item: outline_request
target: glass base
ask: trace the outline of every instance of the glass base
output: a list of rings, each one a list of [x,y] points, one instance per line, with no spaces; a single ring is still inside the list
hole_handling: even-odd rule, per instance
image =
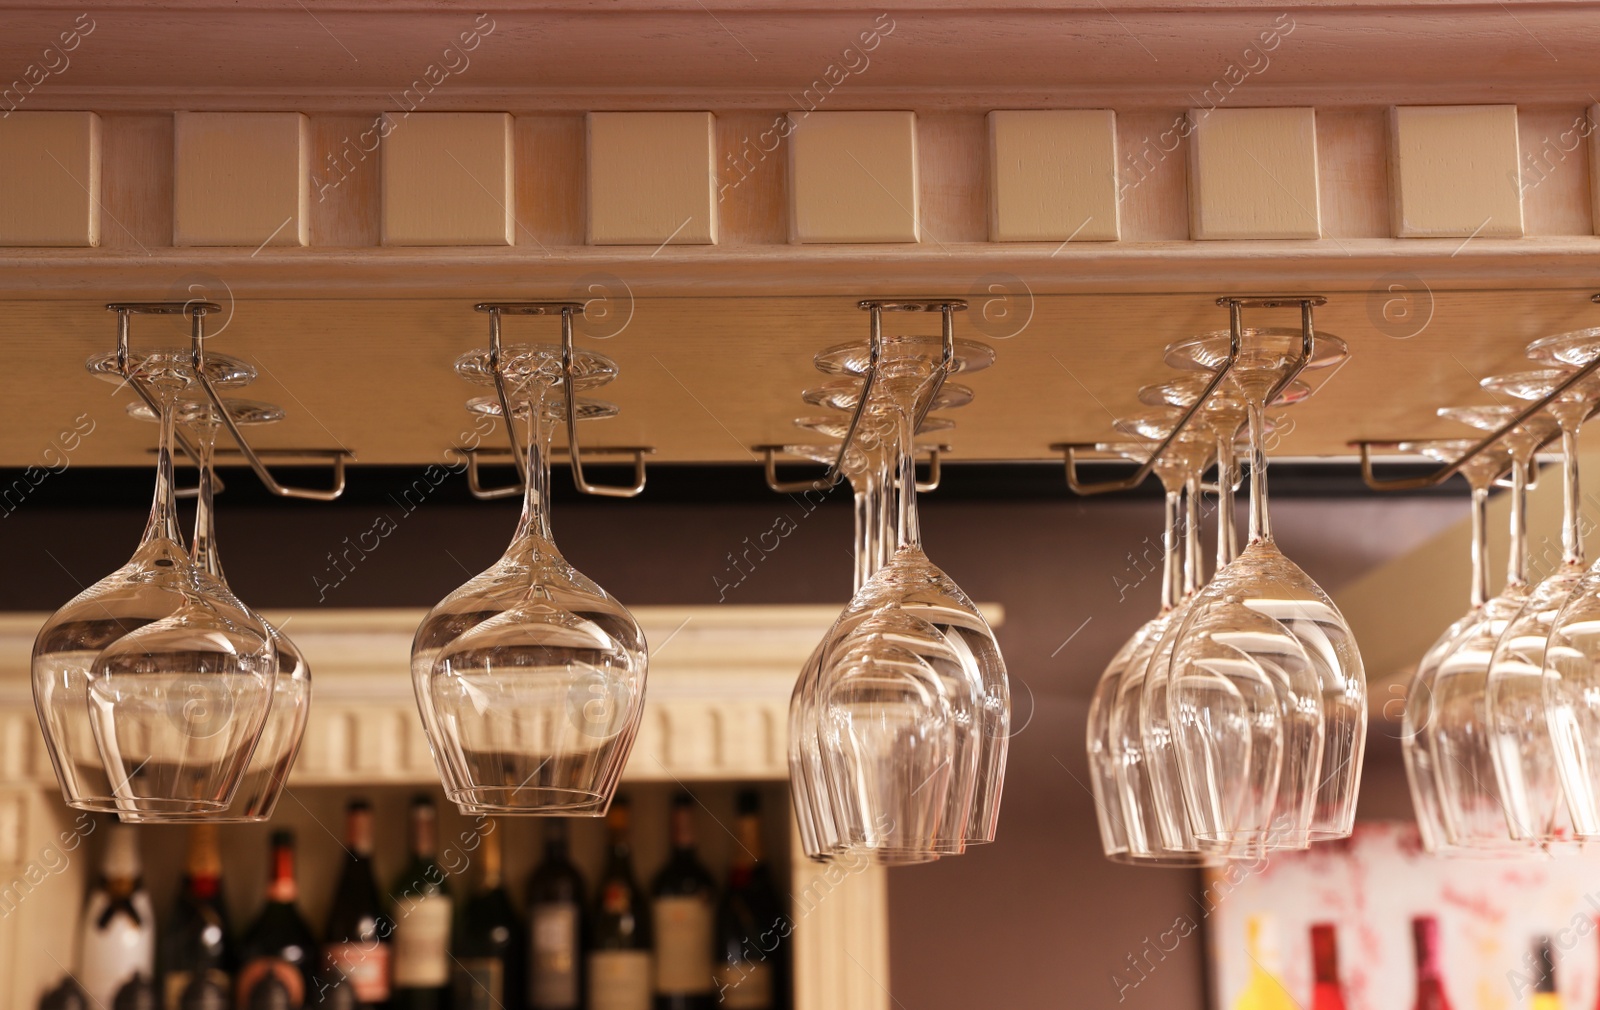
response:
[[[587,817],[604,817],[610,805],[610,797],[591,791],[544,787],[507,786],[503,787],[474,787],[449,791],[448,796],[465,813],[470,814]]]

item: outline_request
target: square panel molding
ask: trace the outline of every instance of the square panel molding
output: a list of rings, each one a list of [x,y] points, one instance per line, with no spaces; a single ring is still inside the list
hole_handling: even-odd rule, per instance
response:
[[[587,115],[588,242],[595,245],[713,244],[717,241],[716,180],[713,167],[715,119],[710,112],[592,112]]]
[[[988,113],[990,168],[989,238],[996,242],[1041,241],[1114,241],[1120,237],[1116,165],[1115,113],[1110,110],[1019,110]]]
[[[205,113],[177,112],[174,118],[174,174],[173,233],[176,246],[304,246],[309,244],[309,118],[301,113]]]
[[[381,233],[384,246],[511,245],[514,239],[513,182],[513,119],[505,113],[386,113],[381,128]]]
[[[1391,141],[1390,172],[1393,227],[1395,237],[1519,237],[1523,235],[1517,108],[1513,105],[1392,107],[1390,114]]]
[[[101,129],[99,117],[90,112],[14,112],[0,120],[0,246],[97,246],[100,238]]]
[[[902,243],[919,241],[916,115],[910,111],[860,112],[790,113],[790,241],[797,243]]]
[[[1190,237],[1197,240],[1312,239],[1321,238],[1315,111],[1309,108],[1224,109],[1190,109]]]

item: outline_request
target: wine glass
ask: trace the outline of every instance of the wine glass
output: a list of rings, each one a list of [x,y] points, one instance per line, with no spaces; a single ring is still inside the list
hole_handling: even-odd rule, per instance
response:
[[[834,822],[845,848],[870,852],[878,862],[925,861],[930,853],[957,854],[970,842],[992,839],[998,812],[1009,726],[1009,693],[1002,659],[991,630],[970,599],[922,553],[916,510],[914,425],[939,378],[940,365],[918,344],[886,344],[875,383],[889,395],[896,420],[896,547],[887,561],[860,589],[823,641],[817,678],[818,734]]]
[[[822,647],[820,641],[801,670],[791,697],[789,724],[789,761],[793,803],[802,846],[809,858],[826,861],[843,847],[834,823],[818,733],[816,686]],[[855,518],[855,566],[853,591],[858,591],[885,560],[890,543],[891,522],[886,505],[892,500],[886,489],[888,462],[885,428],[895,420],[876,404],[868,404],[855,440],[844,458],[843,473],[852,486]],[[784,452],[831,465],[838,458],[839,446],[785,445]]]
[[[128,356],[124,367],[113,352],[88,359],[90,373],[114,382],[130,381],[154,402],[160,416],[157,476],[151,513],[139,545],[129,562],[67,603],[48,620],[35,639],[32,660],[34,695],[48,750],[68,804],[78,808],[145,816],[223,811],[233,799],[263,731],[274,690],[277,662],[272,634],[225,586],[194,564],[178,529],[173,490],[174,400],[197,381],[189,350],[161,350]],[[238,385],[253,377],[253,369],[235,358],[207,355],[208,378],[218,385]]]
[[[1154,467],[1165,491],[1164,554],[1161,613],[1144,628],[1110,696],[1107,731],[1112,769],[1121,799],[1129,857],[1140,863],[1166,865],[1201,865],[1216,861],[1190,834],[1180,795],[1175,810],[1165,805],[1164,791],[1177,785],[1176,767],[1157,767],[1158,762],[1171,760],[1171,748],[1152,754],[1146,747],[1144,708],[1150,699],[1146,688],[1169,628],[1180,621],[1196,591],[1200,575],[1199,526],[1199,476],[1207,464],[1212,446],[1206,433],[1198,430],[1180,435]],[[1149,427],[1149,423],[1123,419],[1115,425],[1122,430]]]
[[[1448,649],[1437,657],[1432,690],[1430,719],[1416,728],[1418,745],[1431,753],[1441,822],[1447,843],[1464,849],[1498,851],[1527,848],[1510,835],[1491,742],[1494,735],[1486,702],[1491,656],[1506,629],[1527,601],[1530,591],[1526,575],[1526,486],[1534,452],[1555,432],[1555,421],[1540,413],[1511,429],[1501,440],[1511,455],[1510,548],[1504,589],[1481,608],[1478,619],[1462,630]],[[1438,415],[1485,430],[1498,430],[1519,411],[1506,405],[1439,408]]]
[[[1486,511],[1489,490],[1495,479],[1513,463],[1505,445],[1497,443],[1463,463],[1459,470],[1471,491],[1471,574],[1468,612],[1444,630],[1420,661],[1407,689],[1402,718],[1401,744],[1409,788],[1423,846],[1430,853],[1445,855],[1481,855],[1494,849],[1467,849],[1451,844],[1443,822],[1437,778],[1438,755],[1434,752],[1432,731],[1436,686],[1440,663],[1449,655],[1459,639],[1483,620],[1488,594]],[[1474,440],[1448,439],[1401,443],[1401,451],[1414,452],[1442,462],[1455,461],[1475,444]]]
[[[1548,845],[1575,842],[1567,811],[1546,704],[1545,671],[1546,645],[1558,613],[1586,572],[1581,534],[1577,438],[1584,419],[1600,399],[1600,377],[1588,376],[1569,387],[1544,408],[1561,429],[1563,486],[1562,562],[1555,572],[1538,584],[1500,638],[1491,659],[1485,692],[1492,752],[1508,826],[1514,839]],[[1482,380],[1484,388],[1524,399],[1543,399],[1573,371],[1569,366],[1496,376]],[[1534,356],[1549,346],[1541,341],[1529,347]]]
[[[1169,601],[1175,591],[1176,582],[1172,574],[1177,518],[1176,504],[1169,494],[1166,504],[1163,536],[1162,597],[1160,613],[1139,627],[1124,643],[1104,669],[1090,700],[1086,733],[1086,748],[1092,792],[1105,856],[1114,862],[1135,862],[1139,860],[1131,845],[1128,818],[1112,740],[1113,728],[1112,713],[1122,679],[1154,628],[1170,614]],[[1143,464],[1155,444],[1149,442],[1098,443],[1095,450],[1115,454]]]
[[[125,822],[164,822],[202,820],[214,822],[263,822],[269,820],[284,789],[302,741],[310,707],[311,671],[301,652],[284,633],[258,614],[254,615],[274,638],[277,667],[268,717],[260,739],[245,770],[241,783],[227,809],[219,812],[148,814],[125,810],[120,817]],[[226,584],[216,546],[213,465],[214,448],[220,421],[210,400],[181,400],[176,406],[177,421],[193,432],[200,456],[195,531],[189,552],[198,567],[220,583]],[[230,397],[222,399],[236,426],[252,426],[274,423],[286,416],[280,406]],[[156,413],[140,402],[128,407],[129,414],[142,420],[158,420]]]
[[[1171,619],[1160,630],[1147,667],[1139,709],[1139,729],[1149,770],[1155,815],[1166,848],[1200,855],[1200,862],[1213,863],[1225,856],[1253,858],[1262,846],[1241,846],[1235,851],[1211,841],[1201,845],[1193,836],[1185,800],[1170,716],[1171,665],[1178,633],[1198,590],[1202,562],[1198,534],[1199,479],[1208,455],[1216,458],[1218,487],[1217,570],[1221,570],[1235,557],[1236,539],[1232,515],[1233,466],[1238,433],[1246,417],[1246,406],[1236,392],[1225,386],[1213,392],[1201,407],[1200,424],[1180,437],[1193,439],[1196,457],[1188,481],[1191,529],[1184,594]],[[1184,414],[1183,409],[1204,391],[1209,376],[1191,375],[1141,390],[1141,400],[1174,404],[1162,410],[1119,422],[1154,438],[1165,438]],[[1295,380],[1274,400],[1274,404],[1294,404],[1309,394],[1309,388]],[[1264,418],[1264,431],[1269,433],[1276,427],[1273,418]],[[1248,757],[1239,756],[1240,765],[1248,764]]]
[[[1196,838],[1237,847],[1303,847],[1314,839],[1344,837],[1351,831],[1365,739],[1366,691],[1361,660],[1348,626],[1327,594],[1277,549],[1271,531],[1266,499],[1264,410],[1274,390],[1294,367],[1326,367],[1349,354],[1339,338],[1309,330],[1237,327],[1174,344],[1167,358],[1175,366],[1215,370],[1227,360],[1234,332],[1239,346],[1229,378],[1246,403],[1251,445],[1249,538],[1246,548],[1200,592],[1177,634],[1170,675],[1169,712],[1187,808]]]
[[[1554,755],[1574,833],[1585,841],[1600,837],[1600,755],[1594,751],[1600,739],[1600,677],[1595,664],[1600,653],[1600,568],[1599,561],[1579,581],[1554,620],[1547,643],[1543,683],[1547,721],[1554,745]],[[1592,328],[1540,339],[1529,346],[1528,355],[1537,361],[1579,367],[1589,365],[1600,352],[1600,330]]]
[[[412,673],[420,712],[447,795],[468,813],[604,816],[634,740],[642,714],[648,656],[643,632],[626,609],[568,563],[553,543],[549,521],[550,443],[554,425],[565,416],[565,397],[609,380],[617,371],[613,362],[589,351],[572,354],[570,390],[559,344],[525,344],[506,347],[499,359],[513,417],[507,420],[508,431],[519,419],[527,425],[523,511],[511,544],[498,562],[445,597],[422,621],[412,645]],[[458,372],[472,381],[494,381],[490,352],[479,349],[457,360]]]

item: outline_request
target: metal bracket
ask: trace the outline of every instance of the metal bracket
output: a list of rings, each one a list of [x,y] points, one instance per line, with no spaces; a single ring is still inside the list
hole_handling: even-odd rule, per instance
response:
[[[1230,352],[1205,387],[1166,436],[1152,450],[1145,462],[1128,478],[1085,485],[1078,480],[1076,451],[1093,447],[1092,443],[1054,443],[1049,448],[1063,453],[1068,487],[1081,496],[1129,490],[1138,486],[1148,477],[1167,450],[1188,427],[1207,401],[1231,372],[1241,349],[1244,308],[1278,308],[1298,305],[1301,310],[1302,342],[1298,358],[1268,393],[1266,402],[1271,403],[1296,379],[1310,361],[1315,342],[1313,309],[1326,303],[1326,297],[1318,295],[1267,295],[1263,296],[1224,296],[1217,299],[1216,304],[1229,310]]]
[[[500,318],[504,315],[560,315],[561,330],[562,371],[565,393],[569,461],[575,487],[582,493],[599,496],[632,498],[643,492],[646,480],[644,458],[647,449],[635,451],[635,480],[632,485],[620,486],[592,484],[585,479],[577,422],[577,396],[574,387],[573,363],[574,351],[573,315],[584,315],[586,303],[577,301],[527,301],[523,302],[485,302],[474,305],[476,311],[488,313],[490,318],[489,365],[502,411],[502,416],[519,475],[526,482],[526,458],[515,433],[514,415],[501,366],[502,343]],[[489,489],[482,495],[475,485],[472,492],[479,497],[502,497],[509,493],[504,489]],[[469,472],[469,483],[475,484],[475,476]]]
[[[296,456],[323,456],[332,460],[332,486],[327,489],[308,489],[285,486],[276,480],[261,460],[266,453],[253,449],[228,411],[205,372],[204,319],[207,314],[222,312],[222,307],[214,302],[191,300],[179,302],[124,302],[107,304],[107,309],[117,313],[117,367],[121,375],[151,409],[160,412],[160,406],[142,381],[130,373],[129,367],[131,316],[135,314],[188,315],[191,323],[191,362],[197,381],[243,457],[270,492],[281,497],[328,501],[340,498],[346,486],[346,462],[354,455],[343,448],[297,451]],[[182,431],[175,432],[176,440],[185,454],[198,465],[202,456]]]
[[[932,492],[938,488],[942,475],[942,455],[951,451],[951,446],[943,444],[924,447],[928,455],[928,480],[916,482],[916,491],[923,493]],[[785,448],[780,445],[764,444],[755,446],[753,450],[763,453],[765,477],[769,486],[776,488],[781,486],[776,477],[776,456]],[[809,485],[801,490],[811,490]]]
[[[940,312],[942,319],[942,351],[939,365],[930,376],[931,386],[924,402],[918,410],[913,429],[920,428],[951,370],[954,362],[954,312],[967,310],[967,302],[962,299],[922,300],[892,299],[862,299],[857,307],[869,313],[869,351],[868,364],[856,405],[837,457],[824,476],[812,481],[779,482],[776,478],[773,455],[768,453],[765,471],[768,486],[776,492],[789,494],[829,490],[842,479],[844,462],[855,438],[877,380],[882,356],[882,312]]]
[[[525,489],[522,484],[487,487],[483,484],[481,475],[482,457],[513,456],[514,450],[504,449],[472,448],[459,450],[466,456],[469,489],[473,496],[481,500],[493,500],[522,494]],[[645,467],[644,456],[655,453],[654,447],[631,446],[591,447],[583,451],[592,456],[619,455],[632,455],[637,482],[643,484]],[[564,454],[569,451],[566,446],[552,448],[552,453]]]

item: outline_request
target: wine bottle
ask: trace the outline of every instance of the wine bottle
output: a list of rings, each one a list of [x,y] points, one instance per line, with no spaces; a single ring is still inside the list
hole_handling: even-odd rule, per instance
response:
[[[527,894],[529,913],[528,1005],[533,1010],[580,1010],[583,994],[583,954],[585,885],[581,875],[569,857],[568,825],[564,819],[552,818],[545,825],[543,860],[528,879]]]
[[[221,861],[215,824],[197,822],[189,826],[189,847],[179,895],[172,914],[161,930],[158,953],[162,976],[162,1005],[165,1010],[184,1010],[184,1003],[204,1005],[206,989],[216,992],[218,1004],[225,1006],[231,986],[231,973],[235,968],[232,940],[221,894]]]
[[[1251,962],[1249,979],[1235,1006],[1235,1010],[1300,1010],[1280,981],[1281,961],[1275,923],[1266,913],[1249,916],[1246,923],[1247,948]]]
[[[153,979],[156,929],[151,901],[143,886],[137,829],[129,825],[117,824],[110,827],[102,857],[99,876],[89,896],[82,926],[82,968],[78,978],[91,1006],[112,1008],[119,990],[133,978]]]
[[[1438,921],[1433,915],[1412,918],[1412,927],[1415,957],[1416,996],[1413,1010],[1451,1010],[1451,1005],[1444,991],[1443,983]]]
[[[337,994],[337,1002],[343,1007],[364,1008],[384,1006],[390,998],[390,925],[382,910],[372,865],[373,827],[371,807],[366,801],[357,799],[347,804],[344,848],[347,854],[327,922],[320,977],[317,981],[317,1002],[334,998],[333,990],[348,989]]]
[[[783,1005],[788,976],[787,967],[789,925],[768,864],[762,858],[759,794],[747,789],[737,794],[736,846],[732,856],[729,879],[717,911],[717,952],[720,956],[715,967],[716,995],[720,1006],[732,1010],[776,1010]]]
[[[436,861],[437,831],[437,811],[432,799],[420,795],[411,802],[410,861],[391,890],[392,945],[392,1007],[396,1010],[442,1010],[447,1007],[451,977],[449,945],[453,905],[445,873]]]
[[[270,875],[265,905],[240,941],[241,966],[236,984],[237,1002],[241,1010],[282,1007],[297,1010],[308,1005],[308,996],[316,991],[312,986],[317,947],[313,934],[297,907],[298,894],[293,835],[287,831],[276,831],[271,837]]]
[[[520,1010],[526,985],[523,979],[523,964],[526,944],[521,923],[503,880],[501,827],[485,818],[478,823],[476,854],[482,870],[478,891],[466,901],[456,922],[452,956],[452,1010]]]
[[[607,814],[610,851],[607,866],[599,881],[591,923],[585,978],[588,1010],[650,1010],[652,992],[651,911],[633,873],[629,829],[630,809],[627,797],[616,796]]]
[[[1555,970],[1551,940],[1550,936],[1540,936],[1535,939],[1533,954],[1539,973],[1534,990],[1529,1010],[1562,1010],[1563,1004],[1557,988]]]
[[[1347,1010],[1339,973],[1337,940],[1335,926],[1330,923],[1318,923],[1311,926],[1311,937],[1314,977],[1314,985],[1311,1010]]]
[[[653,883],[653,928],[655,939],[654,1003],[656,1010],[709,1010],[717,1004],[713,972],[714,880],[698,858],[695,847],[694,816],[695,799],[682,792],[673,799],[670,835],[672,853]]]

